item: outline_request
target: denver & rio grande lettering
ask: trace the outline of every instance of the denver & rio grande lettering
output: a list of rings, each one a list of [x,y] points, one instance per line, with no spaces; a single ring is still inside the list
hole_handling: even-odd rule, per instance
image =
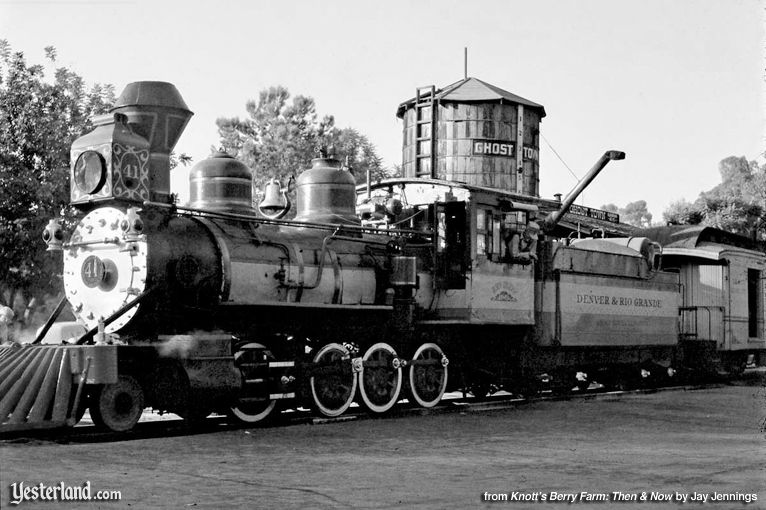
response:
[[[576,304],[588,304],[608,306],[621,306],[641,308],[662,308],[662,300],[658,299],[635,297],[627,297],[591,294],[576,294]]]

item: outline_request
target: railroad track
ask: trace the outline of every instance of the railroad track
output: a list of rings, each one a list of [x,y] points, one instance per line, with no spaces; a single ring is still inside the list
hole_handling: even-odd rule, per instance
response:
[[[175,415],[162,416],[147,411],[131,432],[119,433],[97,429],[86,416],[78,425],[70,429],[37,430],[9,433],[0,441],[0,445],[19,443],[91,443],[121,441],[180,436],[234,430],[256,431],[264,428],[305,424],[317,425],[368,419],[387,419],[410,416],[421,416],[451,413],[465,413],[482,412],[519,407],[533,403],[551,401],[612,398],[619,396],[675,391],[690,391],[723,387],[725,383],[716,382],[710,383],[611,391],[590,390],[583,392],[573,392],[565,395],[543,394],[528,398],[500,393],[480,399],[452,393],[434,408],[425,408],[414,406],[405,401],[399,403],[397,407],[384,414],[370,414],[360,407],[353,406],[347,413],[337,418],[316,417],[311,410],[302,408],[282,412],[278,418],[268,423],[249,426],[233,423],[227,417],[215,415],[193,426]]]

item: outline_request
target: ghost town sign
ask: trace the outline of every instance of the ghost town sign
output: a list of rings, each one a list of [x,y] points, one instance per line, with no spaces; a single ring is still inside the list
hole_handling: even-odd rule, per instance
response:
[[[472,145],[471,154],[477,156],[487,156],[514,157],[516,144],[511,142],[498,140],[484,139],[472,139]],[[522,149],[522,156],[523,160],[528,160],[537,161],[539,157],[539,151],[533,147],[524,145]]]

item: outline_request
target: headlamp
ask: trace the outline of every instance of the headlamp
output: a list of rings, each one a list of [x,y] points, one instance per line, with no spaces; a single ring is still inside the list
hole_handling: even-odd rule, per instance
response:
[[[76,161],[74,171],[74,176],[75,184],[80,191],[86,194],[92,194],[98,192],[104,185],[106,178],[106,165],[102,155],[95,151],[89,150],[79,155]]]

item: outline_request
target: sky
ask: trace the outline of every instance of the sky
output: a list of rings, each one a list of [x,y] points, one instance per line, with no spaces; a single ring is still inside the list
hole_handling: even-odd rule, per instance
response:
[[[718,161],[733,155],[765,163],[764,4],[761,0],[523,0],[428,1],[304,0],[0,0],[0,35],[32,63],[44,63],[44,48],[52,44],[58,51],[58,64],[72,68],[89,83],[113,83],[118,93],[131,81],[158,80],[174,83],[194,114],[176,149],[201,161],[219,141],[215,121],[217,117],[246,116],[245,103],[270,85],[285,85],[292,94],[314,97],[319,115],[334,115],[337,127],[355,127],[375,144],[386,165],[401,164],[402,124],[395,114],[398,105],[414,96],[416,86],[445,86],[464,78],[464,48],[468,47],[468,74],[545,106],[547,114],[541,123],[540,194],[547,198],[570,191],[606,149],[625,150],[628,159],[611,163],[586,190],[580,203],[594,207],[646,200],[656,222],[670,203],[682,198],[690,201],[719,183]],[[173,172],[173,188],[182,198],[189,195],[184,171]]]

